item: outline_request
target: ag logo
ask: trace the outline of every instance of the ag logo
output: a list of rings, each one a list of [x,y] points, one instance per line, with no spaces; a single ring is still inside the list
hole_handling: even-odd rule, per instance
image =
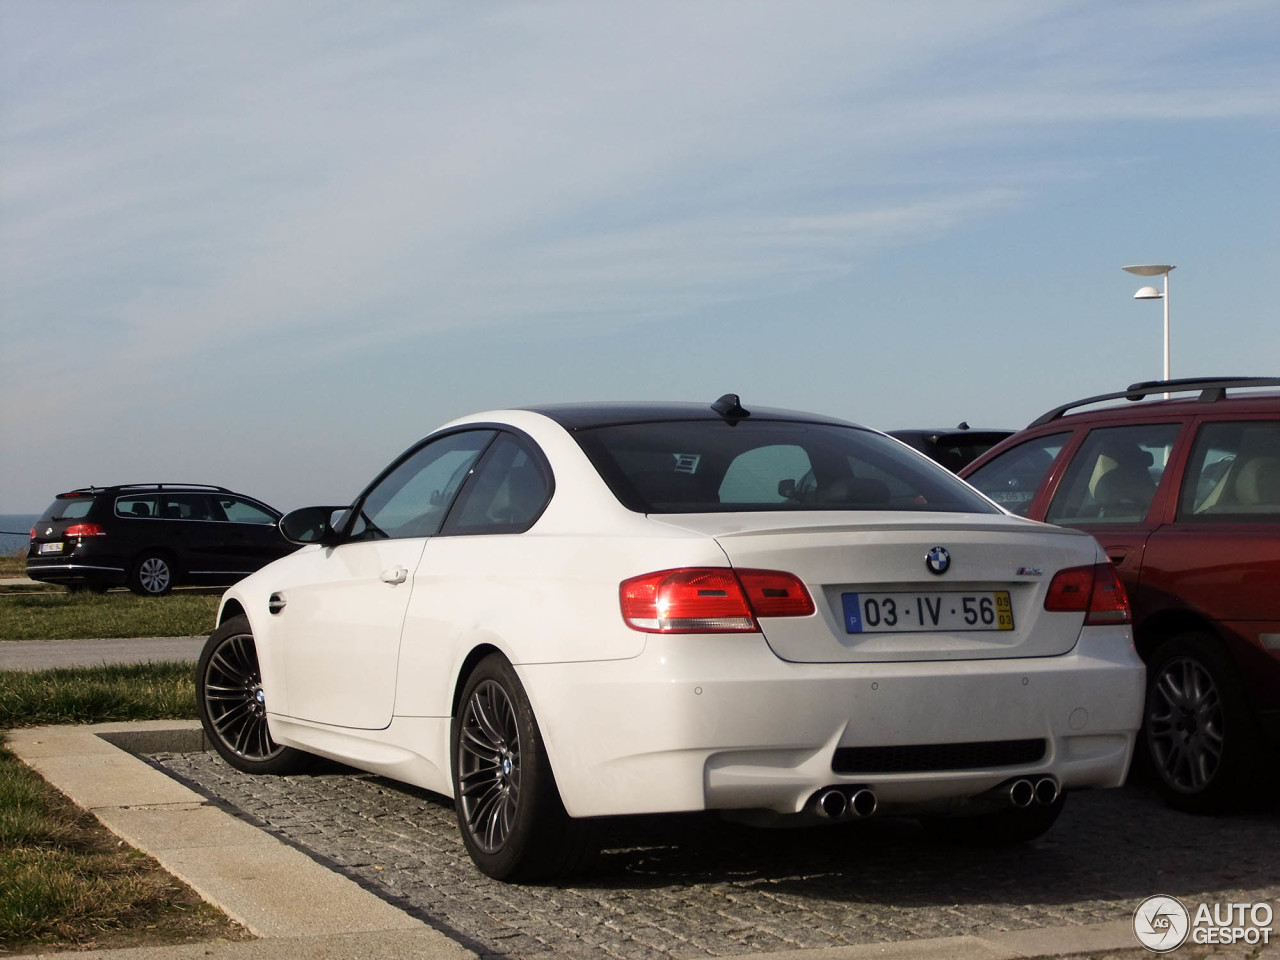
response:
[[[1136,938],[1145,948],[1158,953],[1165,953],[1175,950],[1185,942],[1190,928],[1190,916],[1184,905],[1177,899],[1170,896],[1158,895],[1147,898],[1134,910],[1133,929]]]

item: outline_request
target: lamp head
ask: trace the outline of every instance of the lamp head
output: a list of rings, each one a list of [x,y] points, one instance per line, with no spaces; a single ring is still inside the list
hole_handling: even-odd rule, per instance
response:
[[[1155,286],[1144,286],[1135,293],[1133,298],[1140,300],[1154,300],[1163,298],[1163,294]]]

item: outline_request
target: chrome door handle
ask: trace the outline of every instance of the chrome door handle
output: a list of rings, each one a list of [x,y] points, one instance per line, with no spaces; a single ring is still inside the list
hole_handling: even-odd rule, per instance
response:
[[[407,579],[408,570],[400,565],[390,570],[383,571],[381,575],[382,581],[391,584],[397,584],[402,583]]]

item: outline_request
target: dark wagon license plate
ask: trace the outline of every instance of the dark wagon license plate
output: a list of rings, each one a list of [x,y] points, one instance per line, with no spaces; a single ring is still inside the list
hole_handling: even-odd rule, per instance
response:
[[[1005,631],[1015,629],[1009,591],[984,591],[931,593],[902,592],[892,593],[843,593],[842,598],[847,633],[886,633],[934,631]]]

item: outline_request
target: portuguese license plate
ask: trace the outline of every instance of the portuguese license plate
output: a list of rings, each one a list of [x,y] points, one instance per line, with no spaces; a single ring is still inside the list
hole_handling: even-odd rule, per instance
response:
[[[1015,629],[1009,591],[973,591],[929,593],[908,592],[894,593],[843,593],[842,598],[847,633],[901,633],[931,631],[1006,631]]]
[[[64,544],[61,540],[57,542],[48,542],[40,544],[39,551],[40,554],[47,554],[62,553]]]

